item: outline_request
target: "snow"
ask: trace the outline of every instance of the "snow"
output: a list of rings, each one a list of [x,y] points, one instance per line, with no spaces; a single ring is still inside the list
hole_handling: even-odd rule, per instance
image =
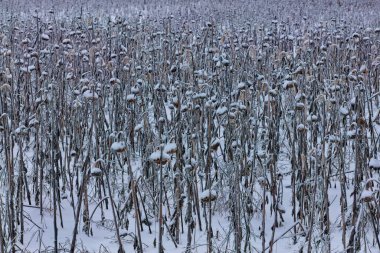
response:
[[[350,101],[351,106],[352,105],[355,105],[356,103],[356,97],[353,97]]]
[[[134,94],[130,94],[126,96],[128,97],[126,98],[128,102],[132,102],[135,101],[136,98]]]
[[[67,199],[68,198],[68,194],[65,192],[64,191],[61,195],[62,200],[63,199]]]
[[[135,86],[131,88],[131,92],[134,94],[136,94],[140,93],[140,89],[137,87]]]
[[[28,126],[35,126],[39,124],[39,121],[36,119],[34,118],[30,120],[28,124],[30,125]]]
[[[28,128],[27,128],[23,125],[20,126],[14,130],[14,133],[17,134],[26,134],[28,132]]]
[[[126,145],[125,142],[114,142],[113,144],[112,142],[111,149],[114,152],[121,152],[125,150],[126,149]]]
[[[211,193],[209,189],[208,189],[204,191],[199,194],[200,199],[202,200],[207,199],[211,196],[211,199],[218,196],[217,195],[217,194],[215,190],[211,190]]]
[[[274,97],[278,95],[278,90],[276,89],[271,89],[269,92],[270,95]]]
[[[305,105],[303,104],[305,103],[299,102],[297,103],[296,104],[296,108],[299,109],[303,109]]]
[[[284,89],[288,89],[294,87],[295,83],[295,81],[291,80],[285,80],[283,84],[283,87]]]
[[[347,131],[347,136],[350,138],[355,138],[356,134],[356,130],[349,130],[351,131]]]
[[[161,153],[160,151],[156,151],[152,153],[149,157],[149,159],[153,161],[158,160],[162,158],[163,159],[168,159],[166,160],[170,159],[170,157],[167,153],[163,152]]]
[[[304,98],[305,98],[305,94],[300,92],[298,92],[295,97],[296,102],[297,101],[299,101]]]
[[[245,89],[246,87],[246,86],[245,82],[240,82],[238,85],[238,89]]]
[[[165,153],[172,153],[176,151],[177,147],[176,143],[169,143],[165,145],[164,150]]]
[[[360,70],[359,71],[363,73],[368,71],[368,69],[366,65],[364,63],[360,68]]]
[[[212,141],[210,146],[212,147],[215,146],[219,146],[221,143],[220,139],[216,139]]]
[[[220,116],[224,114],[228,111],[227,107],[223,106],[225,107],[221,107],[216,110],[216,114]]]
[[[207,94],[205,93],[197,93],[199,94],[195,94],[193,97],[193,99],[202,99],[207,98]]]
[[[247,239],[249,252],[261,252],[262,238],[269,249],[271,236],[276,239],[272,253],[306,251],[308,242],[303,230],[311,233],[312,252],[328,252],[326,244],[331,239],[331,252],[346,252],[350,229],[359,228],[363,250],[377,252],[366,202],[378,203],[378,185],[365,184],[370,168],[380,170],[377,136],[380,132],[378,100],[377,87],[365,85],[374,78],[378,62],[376,39],[380,32],[379,23],[370,18],[378,13],[378,6],[362,4],[357,8],[351,8],[349,1],[329,1],[329,9],[322,5],[328,0],[312,5],[294,1],[257,1],[258,8],[247,8],[246,3],[222,1],[210,9],[206,2],[164,4],[155,2],[143,8],[139,5],[115,7],[120,1],[97,1],[98,10],[89,2],[83,10],[58,0],[49,15],[43,11],[46,0],[42,0],[33,18],[23,20],[30,15],[32,1],[23,7],[24,13],[19,16],[11,11],[16,17],[14,33],[7,28],[8,9],[4,7],[3,32],[0,36],[0,52],[6,64],[1,69],[0,94],[7,116],[0,119],[1,141],[10,140],[10,144],[0,143],[0,213],[8,214],[8,171],[4,153],[9,147],[15,173],[13,180],[18,185],[22,151],[28,182],[23,188],[31,190],[32,204],[23,196],[25,222],[24,243],[19,243],[20,227],[16,221],[17,245],[24,252],[51,252],[54,239],[51,181],[51,148],[55,133],[50,130],[51,124],[60,131],[58,139],[60,160],[58,164],[64,174],[59,176],[61,198],[60,211],[56,218],[63,219],[63,227],[58,226],[58,245],[67,249],[73,237],[73,213],[77,212],[82,167],[86,156],[92,161],[88,183],[87,198],[93,235],[87,236],[83,231],[83,205],[80,214],[76,252],[118,252],[109,196],[113,195],[120,221],[121,240],[126,252],[134,252],[134,238],[137,234],[136,213],[131,201],[130,182],[136,182],[142,218],[151,221],[151,229],[142,224],[143,253],[158,252],[152,241],[158,241],[158,214],[154,202],[159,200],[158,180],[164,183],[165,192],[163,210],[167,224],[174,225],[176,184],[184,200],[181,216],[185,217],[186,201],[192,201],[190,216],[193,220],[191,252],[207,252],[207,224],[212,225],[214,250],[222,252],[233,252],[235,247],[231,200],[241,200],[242,248]],[[188,224],[184,222],[176,248],[171,241],[170,232],[164,227],[163,244],[166,252],[186,252]],[[300,196],[306,190],[303,220],[292,214],[292,189],[293,185]],[[355,152],[362,152],[360,159],[369,159],[368,166],[363,166],[363,182],[354,187]],[[44,168],[42,214],[36,205],[35,173]],[[279,224],[274,228],[271,169],[277,173],[277,188]],[[353,194],[360,195],[360,215],[356,224],[350,224],[353,207]],[[323,203],[329,203],[329,235],[322,231]],[[157,178],[156,166],[146,161],[147,156],[149,161],[165,160],[164,178]],[[100,168],[108,168],[112,191],[103,188]],[[279,123],[278,144],[270,142],[272,123]],[[309,230],[311,200],[316,195],[314,226]],[[369,148],[365,153],[352,138],[360,135]],[[335,49],[352,57],[335,63]],[[328,167],[331,174],[325,187],[320,169]],[[210,208],[203,203],[198,212],[194,204],[200,200],[206,202],[214,199]],[[346,219],[346,246],[342,242],[342,220]],[[360,117],[370,119],[367,126],[355,125]],[[296,212],[305,199],[296,198],[294,207]],[[340,186],[342,166],[347,181]],[[9,226],[6,219],[3,230],[7,240]],[[363,44],[372,54],[362,56]],[[35,24],[35,20],[40,20],[40,30],[36,31]],[[3,124],[5,118],[8,122],[12,135]],[[347,208],[341,209],[342,199],[347,200]],[[98,100],[91,106],[81,106],[92,100]],[[63,121],[50,122],[58,114]],[[212,220],[203,214],[212,211]],[[210,165],[210,175],[206,174],[206,164]],[[234,124],[229,124],[229,116],[235,118]],[[279,109],[282,116],[272,117]],[[211,186],[207,185],[206,177],[211,178]],[[204,116],[211,111],[211,121]],[[156,150],[157,143],[167,143]],[[272,154],[278,146],[278,157]],[[320,79],[329,78],[324,85]],[[187,198],[189,188],[193,196]],[[240,189],[241,197],[233,189]],[[327,196],[321,194],[327,188]]]
[[[42,40],[48,41],[50,38],[47,34],[42,34],[41,36]]]
[[[374,169],[379,170],[380,168],[380,160],[379,160],[376,158],[372,157],[370,160],[369,165],[369,167]]]
[[[361,194],[361,195],[360,199],[366,201],[364,200],[368,200],[372,199],[373,195],[373,192],[369,190],[363,190]]]
[[[101,174],[102,170],[101,169],[96,167],[92,167],[90,171],[91,174]]]
[[[303,124],[299,124],[298,126],[297,124],[297,129],[298,131],[302,131],[306,129],[306,126]]]
[[[139,132],[142,128],[143,130],[143,124],[141,123],[139,124],[137,124],[134,129],[135,132]]]
[[[87,90],[81,95],[86,99],[98,99],[99,97],[97,93],[93,91],[89,90]]]
[[[330,85],[330,90],[334,92],[337,91],[341,90],[340,89],[340,86],[338,85],[332,85],[331,87]]]
[[[70,39],[63,39],[62,43],[64,44],[68,44],[72,42],[71,41]]]
[[[197,159],[191,158],[190,163],[191,161],[191,166],[195,167],[198,166],[198,162],[195,160]]]
[[[340,141],[340,137],[336,135],[330,135],[329,137],[329,141],[332,142],[339,142]]]
[[[347,116],[349,113],[348,109],[345,107],[340,107],[339,111],[343,116]]]

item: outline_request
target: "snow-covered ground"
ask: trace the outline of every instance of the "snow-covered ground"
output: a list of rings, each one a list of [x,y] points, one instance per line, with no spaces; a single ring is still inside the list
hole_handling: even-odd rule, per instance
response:
[[[379,170],[380,98],[380,1],[332,0],[308,1],[304,0],[170,1],[95,1],[1,0],[0,8],[0,252],[159,252],[160,243],[164,252],[348,252],[380,252]]]

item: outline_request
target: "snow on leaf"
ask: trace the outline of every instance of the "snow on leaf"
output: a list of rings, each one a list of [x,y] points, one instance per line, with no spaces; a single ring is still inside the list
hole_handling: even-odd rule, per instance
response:
[[[201,201],[206,202],[212,201],[216,200],[217,196],[217,194],[215,190],[211,190],[211,191],[208,189],[201,192],[199,196],[200,196]]]
[[[220,116],[221,115],[225,114],[228,110],[227,107],[223,106],[225,107],[221,107],[216,110],[216,114]]]
[[[153,161],[161,158],[161,153],[160,151],[156,151],[154,152],[150,155],[149,159]],[[163,152],[162,153],[162,158],[165,159],[170,159],[170,157],[167,153]]]
[[[306,130],[306,126],[304,124],[300,124],[297,126],[297,130],[299,131],[303,131]]]
[[[378,170],[380,169],[380,160],[377,160],[379,159],[372,157],[374,158],[371,158],[369,163],[369,167],[373,169]]]
[[[125,142],[114,142],[111,146],[111,150],[114,152],[121,152],[125,151],[126,147],[126,146]]]
[[[92,167],[90,171],[91,174],[94,175],[100,175],[102,171],[101,169],[96,167]]]
[[[348,109],[347,108],[342,106],[341,108],[340,106],[339,112],[344,116],[348,115],[349,113]]]
[[[134,129],[135,132],[139,132],[143,127],[143,124],[139,123],[141,124],[137,124]]]
[[[369,190],[363,190],[360,197],[360,200],[365,202],[369,202],[373,200],[373,192]]]
[[[45,41],[47,41],[51,38],[46,34],[45,33],[41,35],[41,39]]]
[[[238,89],[245,89],[246,87],[246,83],[244,82],[240,82],[238,85]]]
[[[97,93],[93,91],[87,90],[81,95],[86,99],[98,99],[99,97]]]
[[[175,153],[177,149],[177,147],[176,143],[169,143],[167,144],[166,144],[164,148],[164,152],[170,154]]]
[[[149,156],[149,160],[154,162],[158,164],[166,164],[170,159],[170,155],[164,152],[162,152],[159,150],[154,152]]]
[[[134,102],[136,99],[134,94],[130,94],[126,96],[128,97],[126,98],[128,102]]]

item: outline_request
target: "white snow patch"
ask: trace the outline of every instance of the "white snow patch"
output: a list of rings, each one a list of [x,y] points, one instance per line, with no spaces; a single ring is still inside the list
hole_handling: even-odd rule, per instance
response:
[[[349,113],[348,109],[345,107],[340,107],[339,112],[344,116],[348,115]]]
[[[228,110],[227,107],[223,106],[225,107],[221,107],[217,109],[216,114],[220,116],[221,115],[225,114]]]
[[[369,167],[375,169],[380,169],[380,160],[377,160],[379,159],[372,157],[374,158],[371,158],[369,163]]]
[[[154,152],[150,155],[149,160],[154,161],[162,159],[163,160],[169,160],[170,158],[170,157],[167,153],[163,152],[162,153],[161,155],[161,151],[156,151]]]
[[[143,124],[139,123],[141,124],[137,124],[134,129],[135,132],[139,132],[143,127]]]
[[[130,94],[126,96],[128,97],[126,98],[128,102],[136,101],[134,100],[136,99],[134,94]]]
[[[42,34],[41,36],[42,40],[48,41],[50,39],[49,35],[46,34]]]
[[[373,192],[369,190],[363,190],[363,191],[360,198],[362,200],[370,200],[372,198],[373,194]]]
[[[114,142],[111,146],[111,150],[115,152],[119,152],[125,149],[126,147],[126,146],[125,142]]]
[[[86,99],[98,99],[99,96],[98,95],[96,92],[88,90],[87,90],[81,95]]]
[[[211,199],[216,198],[217,196],[217,194],[215,190],[211,190],[211,193],[209,189],[207,189],[200,193],[200,199],[203,200],[204,200],[210,197],[211,195]]]
[[[101,174],[102,170],[101,169],[96,167],[92,167],[90,171],[92,175],[93,174]]]
[[[170,143],[166,144],[163,151],[166,153],[171,153],[175,152],[177,148],[176,143]]]

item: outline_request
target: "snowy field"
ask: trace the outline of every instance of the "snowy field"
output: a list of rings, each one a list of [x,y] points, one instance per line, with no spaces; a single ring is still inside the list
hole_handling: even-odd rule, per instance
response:
[[[380,2],[375,0],[235,0],[189,1],[185,0],[123,1],[0,0],[0,253],[31,252],[125,253],[132,252],[199,252],[260,252],[373,253],[380,252],[380,14]]]

